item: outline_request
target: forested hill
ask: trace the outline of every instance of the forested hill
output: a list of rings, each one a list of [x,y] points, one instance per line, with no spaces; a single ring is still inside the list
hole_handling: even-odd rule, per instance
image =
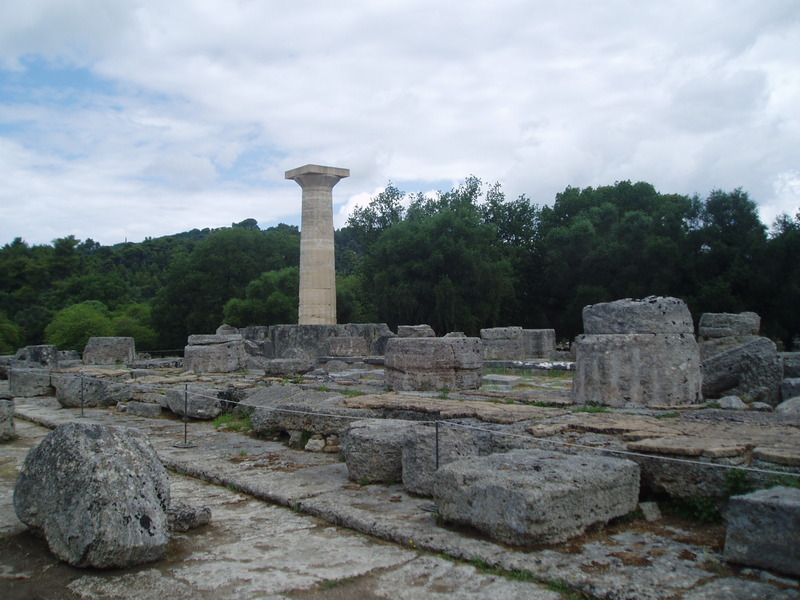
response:
[[[800,330],[800,215],[784,215],[768,227],[759,220],[757,206],[743,190],[713,191],[705,198],[660,193],[647,183],[620,182],[597,188],[565,188],[550,206],[538,206],[525,197],[508,200],[499,185],[487,186],[472,176],[462,185],[433,197],[403,193],[393,185],[351,214],[346,227],[336,232],[337,294],[339,322],[385,322],[390,325],[428,323],[440,334],[455,330],[477,335],[479,328],[503,325],[555,328],[561,340],[580,334],[583,305],[620,298],[669,295],[686,299],[696,320],[704,312],[755,311],[762,315],[762,331],[789,346]],[[0,249],[0,353],[10,352],[23,345],[45,342],[81,350],[88,336],[123,335],[135,337],[139,350],[182,349],[189,334],[213,332],[223,321],[235,326],[297,322],[299,229],[283,224],[262,231],[254,218],[227,227],[192,231],[108,247],[67,236],[48,245],[30,246],[18,238]]]

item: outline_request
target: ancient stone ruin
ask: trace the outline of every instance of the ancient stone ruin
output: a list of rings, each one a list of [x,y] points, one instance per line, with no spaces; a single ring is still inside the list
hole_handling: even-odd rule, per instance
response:
[[[666,297],[649,297],[641,300],[627,299],[587,306],[583,309],[584,333],[576,339],[576,367],[572,398],[576,404],[594,403],[598,405],[620,407],[628,405],[663,407],[696,404],[701,400],[701,382],[699,352],[695,338],[692,318],[687,306],[682,300]]]

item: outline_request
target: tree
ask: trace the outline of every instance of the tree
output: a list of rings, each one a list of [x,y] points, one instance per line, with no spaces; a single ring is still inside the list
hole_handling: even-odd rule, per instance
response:
[[[0,310],[0,354],[10,354],[14,352],[22,346],[23,336],[21,328],[9,319],[5,313]]]
[[[800,269],[800,210],[792,220],[787,214],[779,215],[772,227],[766,249],[765,272],[765,288],[769,292],[762,314],[764,318],[761,325],[766,331],[782,340],[786,351],[791,351],[795,349],[797,338],[800,334]]]
[[[88,301],[70,306],[59,311],[45,329],[45,339],[48,344],[52,344],[63,350],[73,350],[82,351],[90,337],[105,337],[113,335],[113,326],[108,310],[101,302],[93,301]]]
[[[158,335],[151,325],[151,309],[148,304],[140,303],[135,303],[127,306],[119,312],[114,314],[112,320],[113,335],[120,337],[130,337],[134,338],[137,350],[153,350],[157,348]]]
[[[233,298],[224,305],[224,319],[226,323],[236,327],[243,327],[251,325],[269,325],[285,323],[296,323],[298,318],[299,292],[299,267],[287,267],[281,270],[265,272],[248,284],[245,290],[244,298]]]

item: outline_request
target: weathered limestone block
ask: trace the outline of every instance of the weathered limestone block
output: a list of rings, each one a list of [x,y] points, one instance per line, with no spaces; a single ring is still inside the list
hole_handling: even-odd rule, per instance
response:
[[[560,543],[580,534],[592,525],[603,523],[632,511],[637,507],[639,487],[639,467],[631,461],[607,457],[571,455],[552,452],[519,450],[506,453],[457,461],[439,468],[434,485],[434,497],[441,517],[446,521],[474,527],[494,539],[513,545]]]
[[[168,525],[170,531],[185,532],[209,523],[211,519],[211,511],[209,507],[195,507],[179,501],[171,501],[168,511]]]
[[[26,369],[12,368],[9,372],[9,388],[11,393],[16,397],[26,397],[47,396],[52,394],[51,378],[50,371],[45,369]]]
[[[390,339],[386,349],[384,374],[387,385],[396,391],[411,390],[474,389],[480,388],[483,360],[481,350],[481,340],[477,338],[397,338]]]
[[[800,576],[800,488],[776,487],[771,489],[757,491],[747,495],[731,497],[726,514],[727,528],[724,550],[725,559],[731,562],[778,571],[796,577]]]
[[[371,483],[397,483],[403,480],[402,461],[403,443],[414,422],[391,419],[377,419],[373,420],[354,422],[340,433],[340,447],[348,469],[348,476],[351,481],[367,481]]]
[[[523,329],[523,335],[525,342],[525,358],[551,358],[556,351],[556,335],[554,329]]]
[[[134,429],[90,424],[70,423],[57,428],[28,454],[14,489],[14,506],[19,519],[34,531],[44,536],[52,553],[75,567],[123,568],[160,559],[165,555],[168,539],[167,512],[170,502],[169,477],[146,435]]]
[[[775,413],[777,414],[789,416],[795,416],[800,417],[800,397],[795,397],[784,401],[775,407]]]
[[[783,374],[784,378],[796,378],[800,377],[800,352],[783,352],[781,356],[783,363]]]
[[[436,337],[435,333],[431,326],[424,324],[419,325],[402,325],[398,326],[398,336],[404,338],[423,338]]]
[[[266,377],[294,377],[303,375],[313,370],[316,366],[314,361],[308,359],[298,358],[293,359],[274,359],[252,360],[247,363],[252,368],[257,368],[262,369]]]
[[[75,373],[51,374],[51,382],[56,391],[56,399],[62,407],[74,408],[81,407],[113,406],[120,402],[126,402],[131,399],[132,391],[129,385],[112,380],[90,376],[85,376]]]
[[[781,385],[781,399],[786,400],[797,397],[800,397],[800,378],[785,378]]]
[[[744,312],[739,314],[725,313],[706,313],[702,314],[698,324],[698,335],[702,340],[741,336],[758,336],[760,325],[760,317],[757,313],[751,312]]]
[[[629,403],[644,406],[675,406],[697,403],[700,399],[701,379],[698,347],[693,334],[617,334],[613,335],[580,335],[576,340],[576,367],[571,399],[577,404],[595,403],[606,406],[621,407]]]
[[[327,340],[326,344],[327,355],[334,357],[342,357],[365,356],[369,353],[366,340],[361,337],[332,337]]]
[[[647,333],[670,334],[693,334],[694,330],[692,317],[685,302],[677,298],[667,297],[651,296],[640,300],[626,299],[590,305],[583,308],[584,334],[636,334]]]
[[[189,343],[184,350],[184,367],[195,372],[220,373],[234,372],[247,366],[247,356],[242,337],[238,335],[210,336],[203,336],[191,335],[189,339]],[[219,341],[215,342],[208,339],[213,337]]]
[[[134,401],[132,401],[127,403],[126,413],[137,416],[154,418],[160,416],[163,408],[158,404],[149,403]]]
[[[497,328],[480,329],[480,335],[482,342],[482,350],[484,360],[518,360],[525,358],[526,350],[526,341],[523,335],[523,329],[520,327],[499,327]]]
[[[177,385],[167,389],[165,397],[167,408],[177,415],[202,420],[210,420],[215,418],[222,412],[226,402],[220,395],[220,390],[196,385]]]
[[[334,392],[324,392],[303,389],[297,386],[271,386],[259,391],[248,398],[247,402],[248,406],[257,406],[251,417],[251,426],[254,433],[266,433],[304,431],[325,436],[335,435],[358,419],[375,418],[381,416],[377,411],[362,409],[353,409],[341,406],[343,396]]]
[[[0,399],[0,442],[12,440],[16,438],[14,419],[14,401],[9,399]]]
[[[274,325],[270,327],[269,333],[274,352],[274,358],[293,358],[314,359],[327,353],[327,340],[332,337],[361,337],[366,341],[369,355],[383,355],[386,341],[394,335],[385,323],[375,324],[354,324],[350,323],[331,325]]]
[[[760,401],[776,406],[780,400],[780,388],[783,377],[783,366],[781,358],[778,354],[774,342],[762,337],[707,359],[701,364],[703,380],[702,391],[704,398],[718,398],[724,395],[735,395],[754,401]]]
[[[59,366],[59,352],[56,346],[52,345],[32,345],[19,349],[13,357],[17,360],[32,363],[37,363],[42,366],[50,368],[55,368]]]
[[[83,360],[84,364],[96,365],[113,365],[118,363],[127,364],[135,360],[136,355],[134,338],[130,337],[90,337],[83,351]]]
[[[403,484],[407,491],[422,496],[432,496],[437,469],[436,444],[436,431],[434,425],[424,424],[417,424],[409,429],[402,448],[402,472]],[[492,438],[490,432],[452,428],[442,423],[439,428],[439,451],[438,462],[440,467],[455,461],[470,457],[485,456],[492,452]]]

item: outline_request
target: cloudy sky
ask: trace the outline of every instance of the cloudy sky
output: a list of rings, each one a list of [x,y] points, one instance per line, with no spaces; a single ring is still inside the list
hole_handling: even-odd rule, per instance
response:
[[[550,204],[563,188],[608,185],[620,180],[648,181],[663,193],[699,194],[742,187],[759,205],[766,224],[782,211],[794,215],[800,208],[800,3],[796,0],[564,0],[360,0],[29,0],[4,3],[0,20],[0,246],[19,236],[31,243],[46,243],[69,234],[110,244],[256,218],[263,229],[281,222],[299,225],[300,187],[284,178],[285,171],[311,162],[349,168],[352,175],[334,188],[336,227],[342,226],[353,205],[365,202],[390,181],[408,192],[448,189],[470,175],[501,184],[508,197],[524,194],[537,204]]]

